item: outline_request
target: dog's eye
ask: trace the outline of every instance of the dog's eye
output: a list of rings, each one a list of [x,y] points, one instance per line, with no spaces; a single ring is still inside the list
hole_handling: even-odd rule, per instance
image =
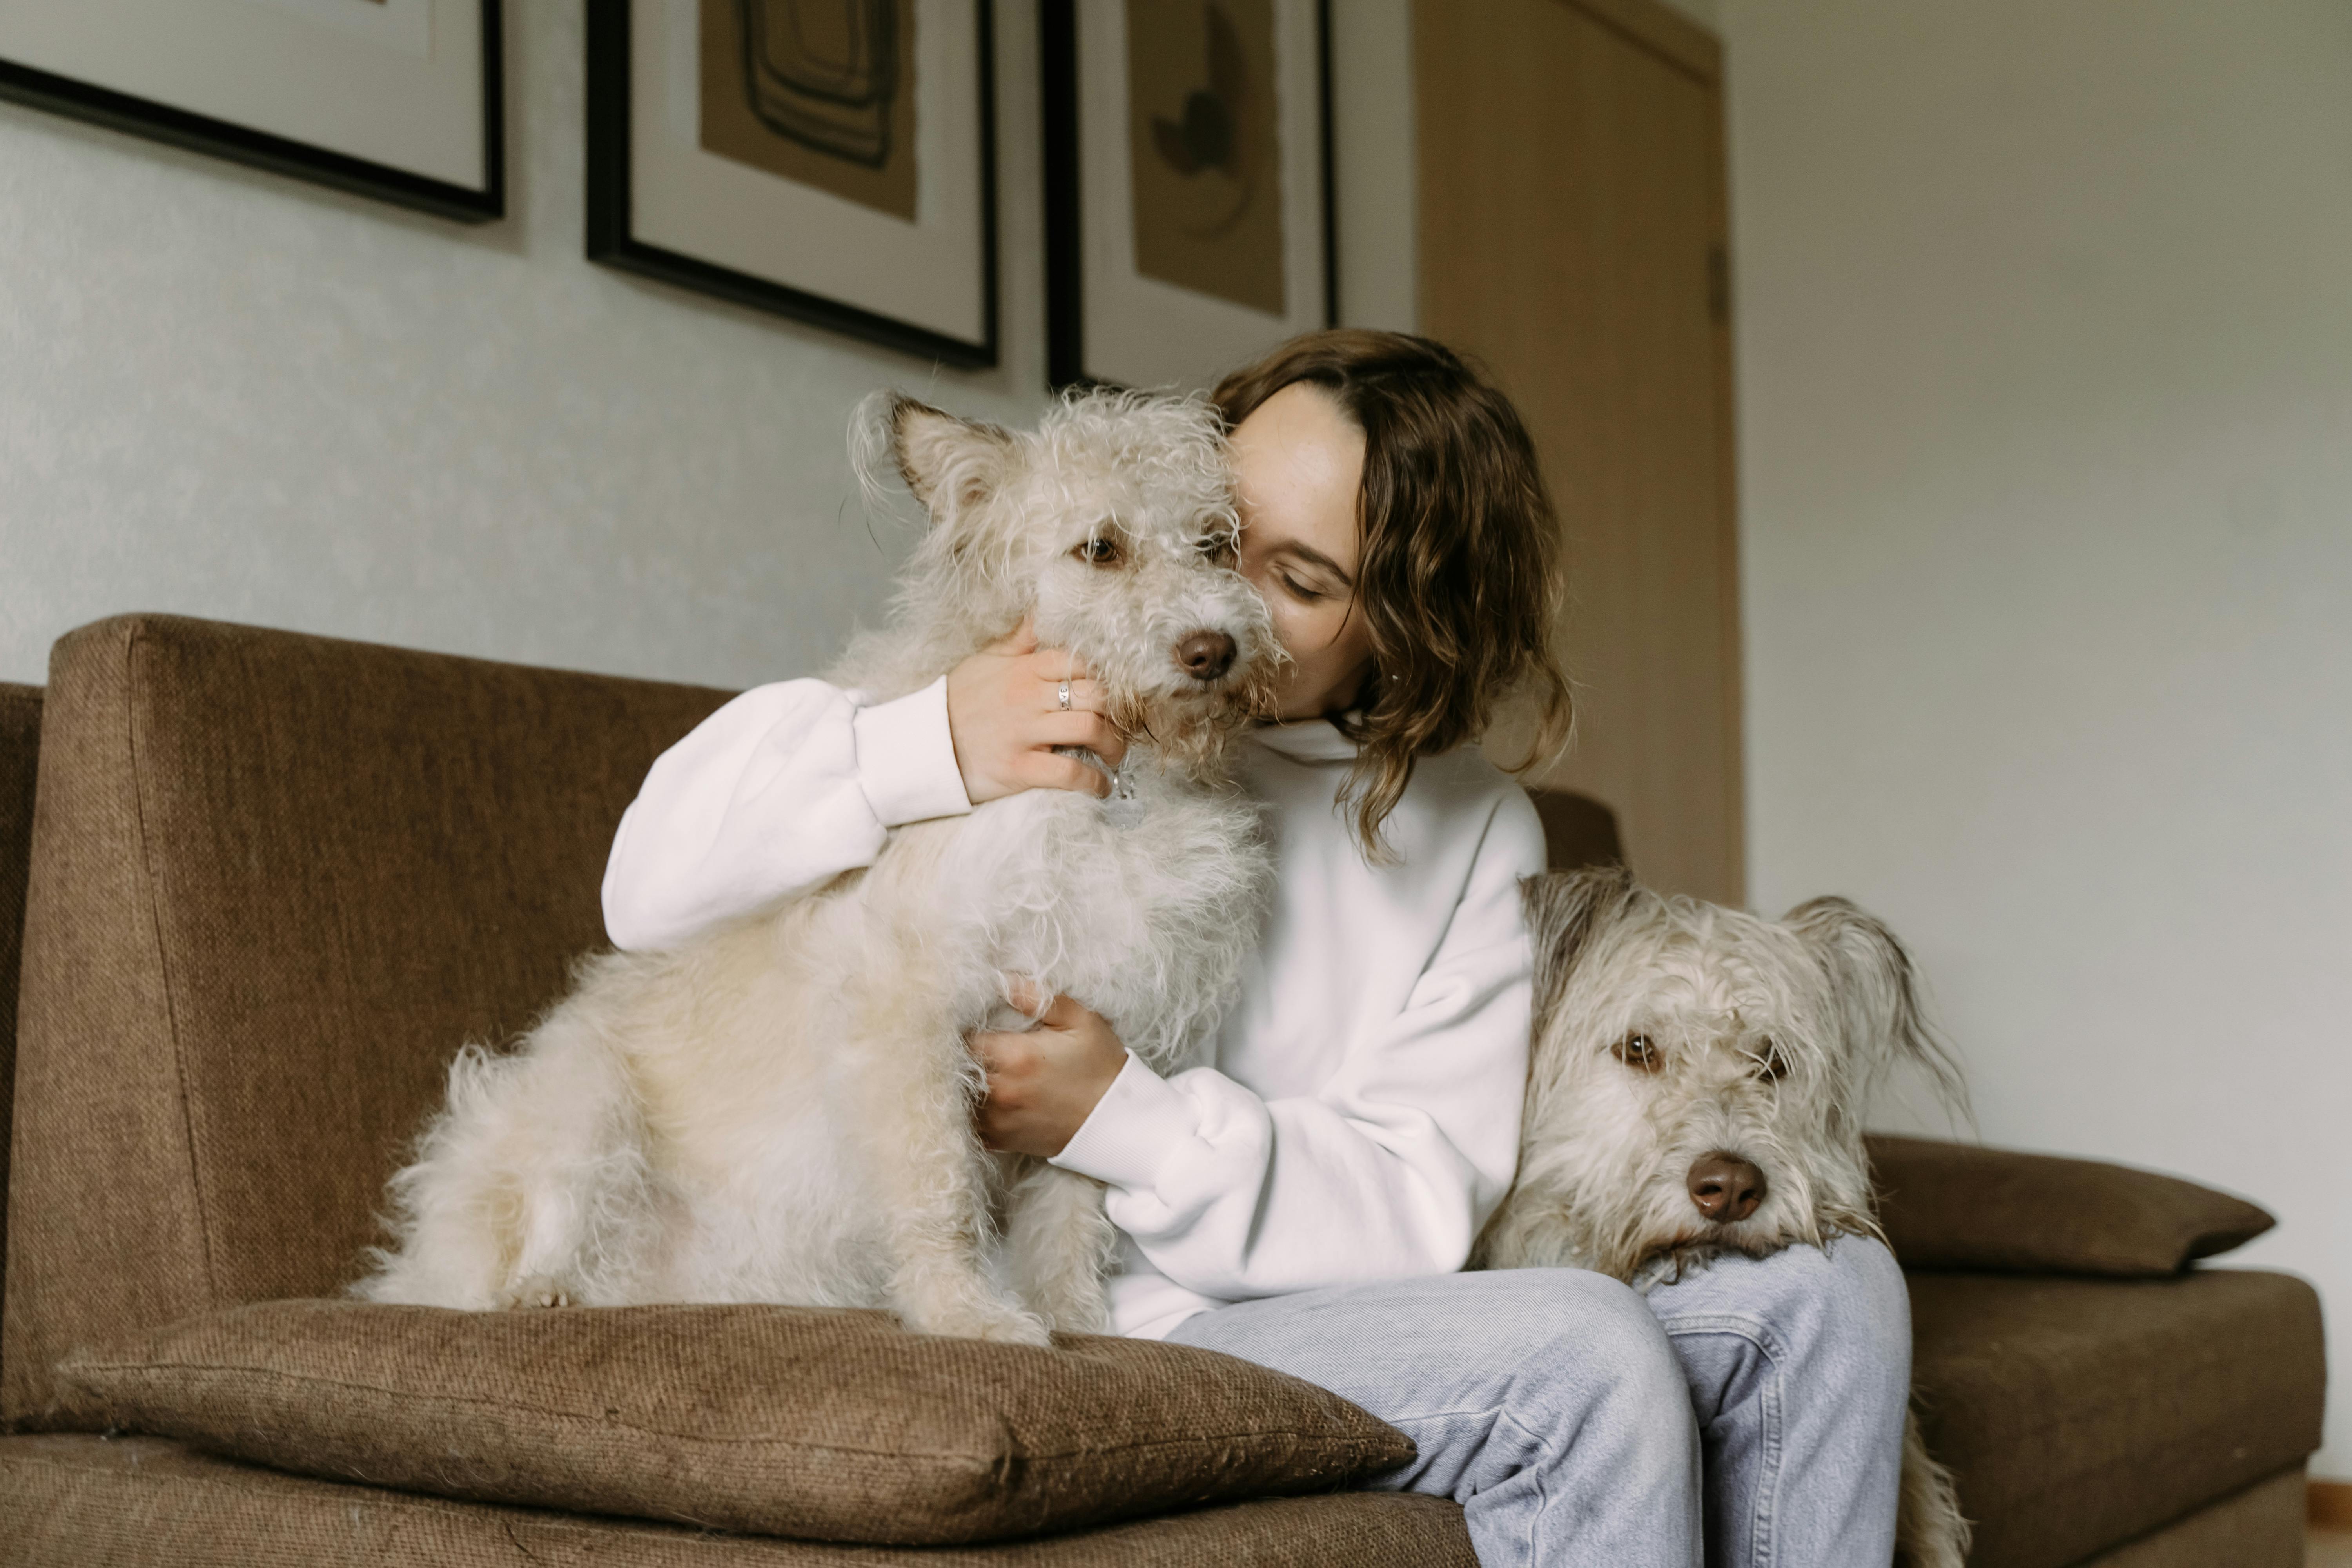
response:
[[[1645,1035],[1635,1033],[1626,1037],[1612,1047],[1612,1054],[1628,1066],[1647,1072],[1656,1072],[1662,1065],[1662,1058],[1652,1040]]]
[[[1767,1080],[1776,1082],[1785,1078],[1790,1069],[1789,1060],[1775,1042],[1768,1037],[1763,1043],[1759,1057],[1757,1071],[1759,1076]]]
[[[1218,534],[1206,537],[1198,542],[1197,549],[1202,556],[1214,565],[1229,565],[1236,560],[1238,552],[1234,539],[1229,535]]]
[[[1087,541],[1074,550],[1073,556],[1096,566],[1110,566],[1118,564],[1122,560],[1122,552],[1117,542],[1105,537],[1097,536]]]

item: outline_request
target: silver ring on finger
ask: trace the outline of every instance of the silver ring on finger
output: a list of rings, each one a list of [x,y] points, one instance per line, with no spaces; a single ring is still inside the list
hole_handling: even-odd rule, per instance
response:
[[[1057,690],[1057,699],[1059,710],[1066,712],[1072,710],[1072,692],[1070,681],[1066,679],[1060,682]]]

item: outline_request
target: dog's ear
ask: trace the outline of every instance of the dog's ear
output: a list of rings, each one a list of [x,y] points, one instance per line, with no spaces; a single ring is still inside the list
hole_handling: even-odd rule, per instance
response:
[[[1013,442],[1006,431],[993,426],[964,420],[895,393],[878,412],[887,435],[887,448],[902,480],[936,521],[948,521],[988,499],[1006,479]]]
[[[1626,912],[1638,890],[1632,875],[1621,863],[1562,872],[1551,872],[1526,879],[1522,885],[1523,900],[1535,954],[1536,980],[1535,1016],[1538,1029],[1548,1020],[1565,990],[1580,956],[1590,947],[1594,938]]]
[[[1865,1090],[1885,1069],[1906,1063],[1924,1070],[1938,1098],[1953,1111],[1970,1116],[1965,1082],[1956,1063],[1927,1021],[1920,1003],[1915,965],[1906,949],[1885,923],[1841,897],[1822,897],[1799,905],[1782,918],[1816,954],[1830,976],[1856,1060],[1858,1086]]]

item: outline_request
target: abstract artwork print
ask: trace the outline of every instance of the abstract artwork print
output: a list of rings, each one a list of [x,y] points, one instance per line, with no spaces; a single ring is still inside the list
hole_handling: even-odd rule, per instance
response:
[[[700,146],[709,152],[912,222],[916,216],[919,172],[916,130],[916,16],[913,0],[699,0]]]
[[[1126,0],[1129,131],[1136,268],[1140,274],[1279,317],[1286,312],[1281,154],[1276,97],[1274,0]]]

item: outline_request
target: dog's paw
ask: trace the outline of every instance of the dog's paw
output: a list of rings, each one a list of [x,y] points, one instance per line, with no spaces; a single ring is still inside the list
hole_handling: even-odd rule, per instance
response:
[[[571,1293],[557,1280],[548,1276],[541,1275],[530,1277],[516,1282],[499,1295],[498,1304],[501,1310],[530,1309],[551,1309],[571,1306]]]
[[[909,1329],[920,1333],[980,1340],[992,1342],[1046,1346],[1051,1344],[1051,1331],[1047,1323],[1035,1314],[1007,1306],[993,1304],[966,1304],[955,1310],[901,1319]]]
[[[1051,1331],[1100,1334],[1109,1333],[1109,1310],[1106,1293],[1096,1280],[1088,1280],[1029,1295],[1024,1300]]]
[[[974,1337],[996,1342],[1047,1347],[1052,1344],[1052,1329],[1043,1319],[1027,1312],[1010,1313],[1002,1321],[985,1326]]]
[[[1097,1306],[1082,1306],[1048,1310],[1040,1314],[1049,1331],[1078,1334],[1107,1335],[1111,1331],[1111,1321],[1107,1308]]]

